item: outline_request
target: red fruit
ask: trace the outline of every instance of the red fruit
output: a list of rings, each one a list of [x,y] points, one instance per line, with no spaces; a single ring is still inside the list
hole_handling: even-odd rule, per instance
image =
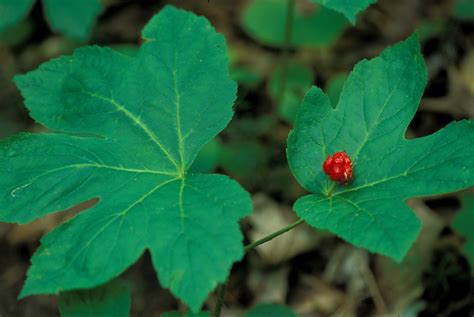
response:
[[[345,151],[341,152],[337,152],[332,156],[328,155],[328,158],[324,161],[323,166],[324,171],[332,180],[337,181],[344,184],[348,182],[352,177],[352,163],[350,158]]]

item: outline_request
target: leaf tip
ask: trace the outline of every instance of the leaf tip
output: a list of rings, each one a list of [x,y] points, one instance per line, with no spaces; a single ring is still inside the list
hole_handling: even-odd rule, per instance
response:
[[[184,10],[168,4],[166,5],[156,14],[149,20],[143,29],[141,33],[142,39],[147,42],[151,42],[156,40],[157,35],[161,34],[161,29],[163,29],[163,32],[169,29],[173,29],[173,27],[165,26],[166,20],[170,20],[174,22],[176,19],[186,17],[201,18],[209,24],[208,20],[198,16],[192,12]]]
[[[15,74],[12,80],[18,89],[21,91],[25,83],[27,78],[27,74]]]
[[[353,14],[349,15],[345,15],[348,20],[352,26],[355,26],[356,24],[357,18],[356,14]]]
[[[21,300],[31,295],[34,295],[34,292],[31,291],[28,284],[28,281],[26,281],[18,296],[17,297],[18,300]]]

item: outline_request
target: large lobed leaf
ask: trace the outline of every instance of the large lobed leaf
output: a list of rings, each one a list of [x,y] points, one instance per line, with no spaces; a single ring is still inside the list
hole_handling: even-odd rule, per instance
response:
[[[357,64],[346,82],[336,108],[332,108],[328,97],[318,87],[313,87],[306,95],[295,123],[295,127],[289,136],[287,153],[291,169],[300,184],[312,193],[299,199],[294,206],[296,213],[314,227],[331,231],[354,245],[389,256],[398,261],[402,259],[415,239],[420,229],[419,220],[404,202],[409,198],[451,192],[474,185],[474,158],[472,151],[474,140],[474,123],[466,120],[452,123],[438,132],[425,137],[406,140],[405,135],[406,129],[417,109],[426,83],[426,68],[420,52],[417,36],[412,36],[407,40],[387,49],[379,56],[369,61],[365,60]],[[333,183],[323,172],[322,165],[327,156],[338,151],[347,151],[353,162],[354,180],[346,185]]]
[[[0,221],[25,223],[50,213],[62,210],[94,197],[101,198],[98,204],[55,229],[41,240],[41,246],[34,255],[21,296],[52,293],[97,286],[117,276],[138,259],[146,249],[150,250],[160,282],[197,312],[212,288],[227,277],[232,264],[243,256],[242,240],[238,220],[250,212],[251,202],[248,194],[237,183],[222,175],[190,174],[188,170],[198,151],[227,125],[233,114],[232,108],[236,93],[236,85],[229,76],[224,38],[216,32],[205,18],[167,6],[149,22],[143,31],[145,41],[136,57],[129,57],[107,48],[89,47],[76,50],[74,55],[62,57],[43,64],[39,69],[15,79],[33,119],[53,130],[64,134],[21,134],[0,143],[0,206]]]
[[[320,4],[343,14],[352,24],[356,24],[356,17],[358,13],[364,10],[372,4],[373,4],[378,0],[311,0],[312,2]]]

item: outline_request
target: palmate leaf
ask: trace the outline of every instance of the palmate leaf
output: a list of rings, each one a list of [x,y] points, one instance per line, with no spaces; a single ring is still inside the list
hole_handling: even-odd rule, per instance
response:
[[[232,108],[236,95],[236,85],[229,76],[224,38],[216,32],[205,18],[167,6],[148,23],[143,32],[146,42],[134,58],[106,48],[88,47],[76,50],[74,55],[62,57],[43,64],[38,70],[16,78],[16,82],[34,119],[53,130],[68,134],[20,134],[0,144],[0,221],[25,223],[50,213],[62,210],[94,197],[101,198],[98,204],[55,229],[41,240],[41,246],[35,253],[21,297],[36,294],[55,294],[63,291],[95,287],[117,276],[138,259],[145,250],[149,250],[161,284],[197,311],[210,291],[228,275],[231,265],[243,256],[242,238],[237,221],[251,211],[251,202],[248,194],[237,183],[222,175],[191,174],[188,170],[199,150],[227,125],[233,114]]]
[[[339,12],[343,14],[352,24],[356,24],[356,17],[358,13],[364,10],[372,4],[373,4],[378,0],[311,0],[312,2],[320,4],[331,9]]]
[[[466,120],[452,123],[438,132],[425,137],[407,140],[404,136],[407,127],[418,107],[426,81],[426,70],[420,51],[417,37],[413,36],[405,41],[385,50],[380,56],[369,61],[365,60],[357,64],[345,84],[336,109],[332,108],[329,99],[319,88],[313,87],[306,96],[296,120],[295,127],[289,135],[287,153],[291,169],[300,184],[312,193],[299,199],[294,206],[296,213],[314,227],[331,231],[354,245],[389,256],[398,261],[402,259],[418,234],[420,227],[419,220],[404,202],[409,198],[451,192],[474,185],[474,159],[472,147],[474,143],[474,123]],[[322,165],[327,156],[338,151],[347,151],[353,162],[354,179],[347,185],[333,183],[323,172]]]

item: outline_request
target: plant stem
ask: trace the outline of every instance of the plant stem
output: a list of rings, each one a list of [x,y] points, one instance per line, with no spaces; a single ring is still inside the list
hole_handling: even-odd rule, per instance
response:
[[[283,228],[264,237],[256,241],[255,241],[244,247],[244,251],[246,252],[250,251],[258,246],[267,242],[289,231],[303,223],[304,221],[303,219],[299,219],[299,220]]]
[[[251,243],[244,247],[244,252],[248,252],[252,250],[258,246],[267,242],[293,229],[303,223],[305,221],[302,219],[300,219],[295,222],[264,237],[252,243]],[[224,301],[227,288],[228,280],[220,285],[218,289],[218,296],[216,304],[213,313],[212,317],[220,317],[221,311]]]
[[[220,317],[222,307],[224,303],[225,296],[227,288],[228,281],[227,279],[224,283],[219,286],[218,293],[217,303],[216,304],[213,313],[213,317]]]
[[[291,46],[291,42],[293,29],[293,25],[295,6],[295,0],[288,0],[287,16],[285,23],[285,30],[283,47],[283,51],[281,59],[281,74],[279,87],[278,100],[277,98],[279,104],[282,103],[284,96],[284,92],[286,88],[287,77],[288,75],[289,51]]]

